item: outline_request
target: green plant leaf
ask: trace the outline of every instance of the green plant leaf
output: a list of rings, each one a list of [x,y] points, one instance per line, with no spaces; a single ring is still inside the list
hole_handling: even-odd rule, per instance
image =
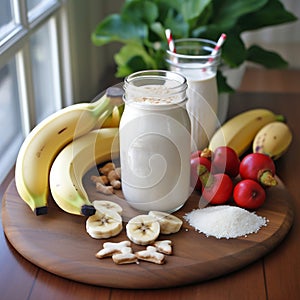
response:
[[[124,43],[134,40],[138,41],[142,41],[148,38],[148,28],[146,24],[139,22],[132,22],[129,20],[123,19],[120,15],[116,14],[112,14],[104,19],[96,28],[92,33],[92,41],[96,46],[100,46],[114,41],[118,41]]]
[[[180,1],[182,2],[181,6],[179,10],[183,16],[183,17],[186,21],[191,20],[195,18],[200,16],[203,12],[206,7],[206,6],[210,4],[212,0],[200,0],[202,1],[196,0],[186,0],[184,1]]]
[[[122,65],[118,64],[117,72],[115,77],[122,78],[131,74],[132,73],[143,70],[147,69],[147,64],[146,66],[145,62],[141,56],[131,56],[126,63]]]
[[[155,22],[159,14],[158,8],[155,3],[152,2],[154,1],[142,0],[144,1],[136,0],[131,0],[133,1],[126,2],[122,10],[121,15],[125,18],[132,21],[132,22],[139,21],[143,22],[150,25],[151,23]]]
[[[218,91],[220,93],[230,93],[234,92],[234,89],[230,87],[227,83],[225,76],[224,77],[220,71],[217,72],[217,78],[216,76],[217,81]]]
[[[117,64],[118,68],[116,76],[119,77],[123,77],[137,71],[149,69],[156,69],[157,67],[156,61],[149,55],[144,46],[139,43],[131,42],[123,46],[120,50],[114,57],[115,61]]]
[[[160,13],[161,12],[165,12],[169,10],[169,9],[173,9],[178,10],[181,6],[184,1],[187,1],[185,0],[153,0],[159,8]]]
[[[206,25],[200,26],[194,29],[191,34],[193,38],[194,37],[205,38],[216,41],[220,37],[221,33],[226,32],[228,32],[227,28],[224,28],[215,24],[208,24],[210,25]]]
[[[236,23],[239,18],[244,15],[258,10],[266,4],[269,0],[213,0],[213,11],[214,9],[213,17],[210,23],[216,24],[224,29],[229,29],[233,27]]]
[[[221,33],[225,32],[228,38],[222,48],[222,63],[234,68],[238,66],[247,60],[260,64],[268,68],[279,68],[287,66],[287,62],[277,53],[265,50],[257,46],[253,46],[247,49],[241,37],[243,31],[256,30],[268,26],[281,24],[298,19],[292,13],[287,11],[279,0],[124,0],[120,14],[113,14],[101,21],[92,33],[92,40],[95,45],[99,46],[116,41],[125,44],[114,57],[118,68],[117,77],[123,77],[138,70],[149,69],[167,69],[164,57],[167,44],[165,33],[165,29],[170,28],[175,39],[190,37],[206,38],[217,41]],[[219,72],[217,76],[218,80],[219,92],[229,92],[233,91],[226,82],[226,78]]]
[[[151,31],[155,33],[159,38],[160,36],[160,40],[163,41],[166,39],[165,34],[165,29],[161,23],[159,22],[155,22],[150,25],[150,27]]]
[[[186,22],[181,14],[176,13],[176,11],[172,9],[170,9],[165,19],[164,24],[165,28],[170,28],[172,31],[173,38],[177,39],[178,38],[188,37],[189,31],[189,24]]]
[[[213,40],[217,40],[222,32],[235,32],[236,36],[240,34],[236,30],[235,25],[240,17],[248,13],[256,10],[262,7],[268,0],[213,0],[211,5],[206,7],[208,8],[203,12],[207,13],[207,10],[211,16],[211,18],[207,20],[207,23],[197,23],[198,25],[193,28],[191,33],[193,37],[202,37],[207,38]],[[203,19],[203,16],[198,17]]]
[[[189,20],[189,21],[191,32],[196,28],[198,27],[207,25],[212,17],[213,13],[213,8],[212,1],[209,1],[211,2],[207,4],[205,8],[200,15],[192,20]]]
[[[153,0],[157,6],[158,8],[159,13],[157,21],[158,21],[163,24],[165,23],[165,20],[170,10],[175,10],[176,12],[179,4],[182,0]]]
[[[297,20],[296,16],[289,12],[285,10],[285,9],[281,2],[277,0],[269,0],[267,4],[259,10],[253,13],[248,14],[240,18],[238,25],[240,29],[240,32],[250,30],[254,30],[269,26],[281,24]]]
[[[165,60],[165,50],[161,49],[160,51],[156,51],[155,54],[155,56],[153,56],[153,60],[154,58],[157,64],[157,69],[161,69],[164,70],[168,69],[168,66]]]
[[[240,37],[235,35],[236,34],[227,33],[227,38],[223,46],[222,47],[222,57],[230,67],[236,67],[242,64],[246,59],[246,47],[244,43]]]
[[[272,51],[268,51],[256,45],[252,45],[247,51],[247,60],[258,64],[262,65],[267,68],[284,68],[288,66],[288,63],[281,56],[276,53]]]

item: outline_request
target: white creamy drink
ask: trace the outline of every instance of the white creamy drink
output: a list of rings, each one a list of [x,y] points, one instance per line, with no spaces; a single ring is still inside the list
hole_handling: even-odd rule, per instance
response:
[[[198,69],[188,69],[182,68],[181,73],[187,78],[188,86],[187,94],[188,96],[187,108],[191,121],[192,147],[201,150],[208,146],[209,141],[216,129],[218,125],[217,110],[218,112],[218,96],[216,78],[215,73],[212,72],[199,67]]]
[[[174,74],[184,80],[181,83],[173,80],[164,78],[165,84],[153,84],[152,80],[147,80],[138,88],[125,85],[125,109],[120,124],[120,156],[122,172],[122,190],[126,200],[134,208],[145,211],[155,210],[171,212],[180,208],[188,198],[190,193],[190,122],[185,107],[186,99],[185,95],[186,82],[182,76]],[[185,85],[178,90],[178,85]]]
[[[191,39],[187,39],[175,40],[176,52],[168,51],[166,60],[170,70],[177,72],[186,77],[188,84],[188,88],[187,93],[188,97],[187,108],[191,122],[192,150],[202,150],[208,146],[209,141],[219,124],[218,115],[217,117],[219,100],[216,77],[217,69],[219,62],[221,51],[214,52],[216,43],[210,40],[189,38]]]

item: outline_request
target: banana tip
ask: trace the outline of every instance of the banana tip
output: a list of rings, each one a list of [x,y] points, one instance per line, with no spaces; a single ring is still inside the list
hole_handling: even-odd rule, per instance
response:
[[[36,207],[34,213],[35,211],[35,215],[37,216],[42,215],[44,215],[48,213],[48,209],[47,206],[43,206],[41,207]]]
[[[82,215],[87,216],[91,216],[95,214],[96,210],[94,206],[92,205],[84,205],[81,207],[81,211]]]

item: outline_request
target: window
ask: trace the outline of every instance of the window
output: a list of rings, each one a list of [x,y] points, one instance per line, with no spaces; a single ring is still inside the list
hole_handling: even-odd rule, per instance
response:
[[[59,70],[57,67],[59,63],[57,58],[56,31],[55,23],[52,19],[41,27],[30,37],[29,46],[30,44],[30,56],[32,67],[32,73],[34,96],[36,99],[40,99],[40,101],[35,101],[35,109],[37,120],[35,121],[39,122],[56,110],[57,107],[60,107],[60,99],[61,99],[59,83]]]
[[[14,164],[19,148],[25,137],[35,125],[49,115],[67,104],[71,104],[70,97],[72,93],[68,84],[71,80],[70,70],[66,70],[69,64],[66,60],[69,55],[65,55],[68,45],[67,40],[66,18],[65,7],[68,0],[0,0],[0,101],[0,182],[4,179],[8,172]],[[62,95],[69,95],[68,99]]]

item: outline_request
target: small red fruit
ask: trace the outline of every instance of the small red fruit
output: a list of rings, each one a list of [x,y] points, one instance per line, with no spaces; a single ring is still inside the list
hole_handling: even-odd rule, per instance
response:
[[[233,183],[231,178],[226,174],[220,174],[222,173],[218,174],[211,174],[206,183],[206,185],[203,181],[203,185],[202,194],[203,198],[211,204],[223,204],[229,200],[232,195],[233,187]]]
[[[264,154],[260,153],[251,153],[244,157],[240,164],[239,172],[242,179],[251,179],[257,181],[265,186],[274,186],[278,183],[274,177],[276,172],[275,167],[274,161],[268,156]]]
[[[194,158],[201,157],[201,155],[202,151],[200,150],[198,150],[196,151],[191,154],[191,159]]]
[[[211,169],[211,164],[210,160],[204,157],[196,156],[191,158],[191,186],[195,188],[196,190],[201,191],[202,189],[202,184],[199,177],[199,172],[201,173],[212,170]]]
[[[200,157],[204,157],[210,160],[211,160],[212,152],[212,151],[207,148],[204,148],[206,149],[194,151],[191,155],[191,159],[193,158]]]
[[[225,173],[231,177],[233,178],[237,176],[239,173],[240,160],[235,150],[227,146],[221,146],[217,148],[216,148],[213,154],[212,159],[212,167],[213,173]]]
[[[256,181],[255,181],[251,179],[246,179],[241,181],[236,184],[233,190],[233,198],[236,204],[240,207],[247,209],[256,209],[262,206],[265,201],[266,197],[266,193],[262,186]]]

